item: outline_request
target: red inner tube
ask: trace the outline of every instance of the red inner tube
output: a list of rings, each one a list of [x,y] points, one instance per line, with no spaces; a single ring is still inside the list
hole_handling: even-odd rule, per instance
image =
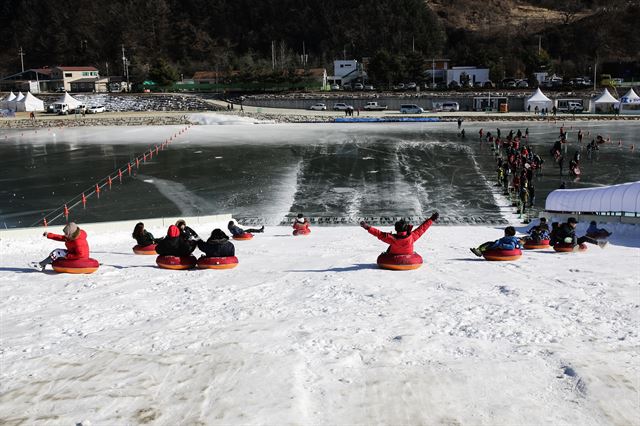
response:
[[[134,251],[155,251],[156,247],[156,244],[152,244],[148,245],[143,245],[145,246],[139,245],[135,245],[133,248]]]
[[[522,255],[522,253],[521,249],[512,249],[508,250],[502,249],[487,249],[489,250],[485,250],[483,254],[489,255],[506,256],[517,256]]]
[[[235,236],[233,236],[233,239],[238,240],[248,240],[253,238],[253,234],[251,233],[245,232],[245,233]]]
[[[60,258],[52,262],[52,266],[64,268],[99,268],[99,262],[93,258],[77,259],[70,259]]]
[[[423,260],[421,256],[417,253],[409,254],[397,254],[383,253],[378,256],[377,263],[379,264],[402,265],[413,265],[422,264]]]
[[[299,229],[294,229],[293,234],[294,235],[305,235],[310,234],[311,230],[308,228],[303,228]]]
[[[217,257],[209,257],[203,256],[197,260],[198,265],[219,265],[236,264],[239,262],[237,256]]]
[[[176,266],[195,266],[197,261],[196,256],[184,256],[180,257],[176,256],[158,256],[155,263],[160,263],[165,265]]]
[[[533,240],[529,240],[525,242],[524,247],[526,248],[530,246],[548,246],[550,245],[550,241],[549,239],[545,239],[537,242]]]

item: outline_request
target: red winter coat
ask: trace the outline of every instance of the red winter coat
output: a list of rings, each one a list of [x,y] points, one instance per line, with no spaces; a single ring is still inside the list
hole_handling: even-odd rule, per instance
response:
[[[47,233],[46,236],[49,239],[60,241],[64,241],[66,248],[68,252],[66,258],[70,260],[77,259],[85,259],[89,258],[89,247],[86,239],[87,235],[84,230],[80,230],[79,234],[76,239],[72,240],[67,239],[64,235],[60,235],[52,233]]]
[[[390,244],[387,253],[392,254],[413,254],[414,252],[413,244],[423,235],[433,222],[429,219],[428,219],[414,230],[408,234],[405,232],[394,234],[381,231],[371,226],[367,231],[383,242]]]
[[[300,231],[305,230],[309,228],[309,222],[305,219],[304,223],[301,223],[297,221],[296,220],[292,226],[294,230]]]

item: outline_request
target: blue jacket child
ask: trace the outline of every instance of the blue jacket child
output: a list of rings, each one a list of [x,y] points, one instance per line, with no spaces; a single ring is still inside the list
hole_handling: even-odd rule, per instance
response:
[[[499,240],[486,242],[476,248],[469,249],[478,257],[482,257],[484,252],[491,249],[512,250],[518,248],[522,248],[521,242],[519,238],[515,237],[516,232],[514,226],[507,226],[504,231],[505,235],[501,238]]]

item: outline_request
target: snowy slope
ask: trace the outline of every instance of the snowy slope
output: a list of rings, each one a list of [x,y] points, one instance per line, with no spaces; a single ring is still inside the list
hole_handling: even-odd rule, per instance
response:
[[[291,237],[289,227],[271,227],[251,241],[235,243],[240,266],[226,271],[169,271],[156,268],[153,256],[133,256],[130,230],[88,232],[93,256],[103,263],[99,271],[87,277],[34,272],[25,266],[29,260],[40,259],[60,244],[40,237],[40,230],[0,240],[0,314],[1,345],[0,424],[73,424],[87,419],[92,425],[135,424],[325,424],[564,425],[639,424],[640,363],[638,349],[640,290],[640,233],[631,226],[604,251],[592,245],[584,254],[559,254],[552,251],[527,252],[519,262],[487,262],[472,256],[467,247],[501,236],[501,230],[488,227],[447,227],[434,225],[415,246],[426,262],[419,271],[393,272],[376,269],[375,258],[386,246],[358,227],[314,228],[310,237]],[[195,227],[202,236],[210,233],[213,224]],[[150,229],[159,236],[163,229]]]

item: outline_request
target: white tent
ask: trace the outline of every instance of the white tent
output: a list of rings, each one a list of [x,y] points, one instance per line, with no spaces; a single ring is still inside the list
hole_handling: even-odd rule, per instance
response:
[[[614,107],[620,102],[611,95],[609,91],[605,88],[604,92],[593,102],[594,106],[594,112],[598,112],[598,110],[605,112],[613,112]]]
[[[625,95],[620,98],[620,102],[619,106],[620,114],[640,114],[640,98],[633,89],[630,89]]]
[[[17,111],[44,111],[44,102],[34,96],[30,92],[26,92],[28,93],[24,97],[24,99],[17,103]]]
[[[0,101],[0,109],[9,109],[10,105],[11,105],[10,102],[13,102],[16,98],[15,94],[11,91],[5,98]]]
[[[23,100],[24,98],[24,96],[22,92],[20,91],[16,97],[11,101],[7,102],[7,104],[6,108],[15,111],[17,111],[17,103]]]
[[[80,106],[81,102],[74,98],[66,92],[59,99],[54,102],[54,104],[66,104],[68,105],[70,109],[75,109],[79,104]]]
[[[547,110],[553,108],[553,101],[549,98],[538,88],[525,102],[525,111],[535,111],[536,105],[540,111],[546,108]]]
[[[583,189],[568,189],[552,191],[547,197],[545,205],[545,210],[554,212],[575,213],[579,212],[584,213],[594,212],[598,213],[613,212],[640,213],[640,181],[604,187],[600,187]]]

